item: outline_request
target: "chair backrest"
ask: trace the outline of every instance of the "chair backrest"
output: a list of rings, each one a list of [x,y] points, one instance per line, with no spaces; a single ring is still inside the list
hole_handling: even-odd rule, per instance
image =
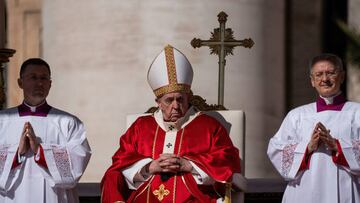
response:
[[[240,156],[242,161],[241,164],[241,169],[243,176],[245,173],[245,137],[245,114],[243,111],[239,110],[223,110],[219,111],[204,111],[204,113],[215,118],[216,119],[224,126],[229,134],[231,139],[233,143],[239,150]],[[130,127],[133,122],[140,116],[148,115],[150,114],[132,114],[127,116],[126,121],[126,128]]]

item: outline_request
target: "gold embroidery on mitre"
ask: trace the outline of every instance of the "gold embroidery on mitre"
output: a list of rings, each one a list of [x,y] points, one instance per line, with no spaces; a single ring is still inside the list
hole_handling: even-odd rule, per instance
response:
[[[168,45],[165,48],[165,54],[167,70],[169,84],[177,84],[177,79],[176,68],[174,55],[174,51],[172,46]]]
[[[169,85],[161,87],[155,90],[154,91],[155,96],[158,97],[163,95],[167,93],[173,92],[177,92],[190,93],[190,86],[185,84],[169,84]]]
[[[153,193],[156,197],[157,195],[158,200],[161,201],[163,200],[164,196],[166,196],[170,194],[170,191],[164,188],[166,187],[162,184],[160,185],[158,190],[154,190]]]

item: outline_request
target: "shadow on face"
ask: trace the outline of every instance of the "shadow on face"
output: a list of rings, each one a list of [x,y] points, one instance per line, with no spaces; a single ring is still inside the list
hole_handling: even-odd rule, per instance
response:
[[[171,122],[175,122],[180,118],[184,116],[187,111],[189,107],[189,94],[185,93],[177,92],[171,92],[173,93],[168,93],[156,99],[156,101],[163,114],[164,120],[167,121]]]
[[[49,93],[51,87],[51,83],[50,74],[48,69],[45,65],[41,65],[29,64],[21,75],[19,79],[18,78],[18,83],[19,87],[23,90],[24,100],[27,104],[34,106],[36,106],[44,102]]]

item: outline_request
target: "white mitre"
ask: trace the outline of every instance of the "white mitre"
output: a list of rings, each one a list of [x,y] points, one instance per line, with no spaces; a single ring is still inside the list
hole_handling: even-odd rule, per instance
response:
[[[160,97],[167,93],[174,92],[179,92],[190,93],[191,86],[193,77],[193,72],[192,67],[190,63],[183,53],[178,50],[170,45],[167,45],[162,51],[154,60],[150,66],[147,76],[148,82],[152,89],[156,97]]]

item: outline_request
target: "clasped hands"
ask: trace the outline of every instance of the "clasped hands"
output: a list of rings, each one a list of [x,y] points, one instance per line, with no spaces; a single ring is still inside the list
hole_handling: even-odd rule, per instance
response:
[[[326,129],[326,127],[320,122],[318,122],[315,127],[312,134],[311,139],[308,145],[308,153],[310,154],[318,149],[318,148],[321,144],[325,144],[325,145],[329,151],[330,150],[336,153],[338,150],[336,142],[336,139],[331,136],[330,134],[330,130]]]
[[[154,160],[145,166],[146,167],[146,171],[151,174],[161,173],[165,172],[170,173],[187,172],[191,172],[193,168],[191,164],[188,160],[181,157],[179,157],[174,154],[161,154],[159,158],[155,160]]]
[[[39,146],[36,136],[30,122],[26,122],[24,125],[18,148],[18,152],[20,155],[24,155],[29,149],[35,154],[36,154]]]

